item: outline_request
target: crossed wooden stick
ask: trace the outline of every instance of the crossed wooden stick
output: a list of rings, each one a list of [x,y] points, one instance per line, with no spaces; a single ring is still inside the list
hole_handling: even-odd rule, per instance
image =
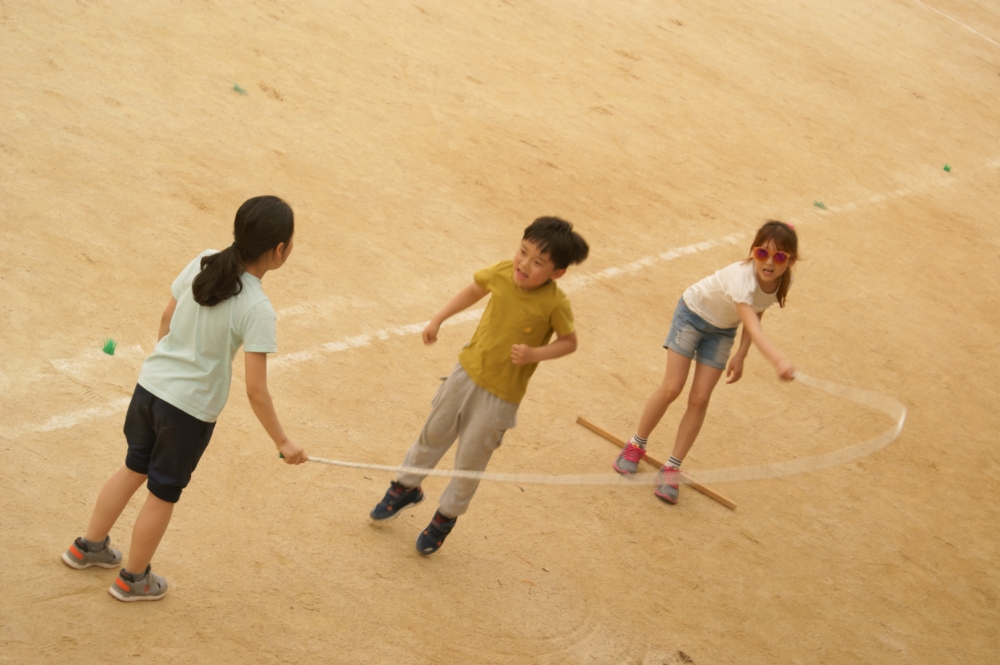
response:
[[[714,490],[696,482],[692,476],[685,472],[681,472],[686,484],[703,494],[732,510],[736,510],[736,503],[732,500]],[[621,448],[625,447],[626,443],[603,429],[595,425],[582,416],[578,416],[576,423],[580,424]],[[644,455],[643,460],[658,469],[662,468],[664,464],[648,455]]]

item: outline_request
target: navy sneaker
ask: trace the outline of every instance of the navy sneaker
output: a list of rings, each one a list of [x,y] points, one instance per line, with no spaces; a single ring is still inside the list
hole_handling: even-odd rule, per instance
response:
[[[418,504],[425,498],[420,486],[411,489],[404,486],[396,481],[392,481],[382,500],[370,511],[370,518],[376,521],[382,521],[394,518],[405,508]]]
[[[421,532],[416,541],[416,548],[418,552],[424,555],[428,555],[435,552],[440,548],[444,541],[455,525],[457,518],[445,518],[438,509],[427,528]]]

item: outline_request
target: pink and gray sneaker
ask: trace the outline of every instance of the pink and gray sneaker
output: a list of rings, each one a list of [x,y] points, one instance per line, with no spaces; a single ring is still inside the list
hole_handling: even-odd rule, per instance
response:
[[[664,465],[660,471],[657,480],[657,487],[654,491],[655,495],[662,500],[671,504],[677,504],[679,493],[679,482],[680,470],[676,467]]]
[[[631,475],[637,472],[638,463],[642,460],[646,453],[645,449],[634,443],[630,440],[613,464],[613,468],[618,472],[625,475]]]

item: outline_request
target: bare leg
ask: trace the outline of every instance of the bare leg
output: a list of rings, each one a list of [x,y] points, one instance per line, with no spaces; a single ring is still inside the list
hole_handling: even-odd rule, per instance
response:
[[[668,349],[666,369],[663,380],[660,385],[651,395],[647,401],[638,425],[636,433],[644,439],[648,438],[660,421],[671,403],[679,396],[685,384],[691,363],[691,359]]]
[[[147,476],[133,471],[123,465],[106,482],[100,492],[85,535],[86,539],[92,542],[102,542],[105,538],[132,496],[146,480]]]
[[[672,456],[679,460],[683,460],[689,451],[698,435],[703,424],[712,393],[722,375],[725,370],[716,369],[696,362],[694,375],[688,401],[688,405],[679,425]]]
[[[149,564],[162,538],[171,519],[174,503],[166,502],[150,493],[147,498],[137,518],[133,530],[131,546],[126,570],[135,575],[141,575]]]

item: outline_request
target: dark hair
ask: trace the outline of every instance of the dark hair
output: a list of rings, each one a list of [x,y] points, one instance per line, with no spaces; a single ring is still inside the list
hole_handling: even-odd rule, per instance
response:
[[[753,248],[765,246],[768,242],[773,240],[777,250],[789,253],[789,261],[802,259],[798,255],[798,241],[797,234],[793,227],[783,222],[776,220],[768,220],[757,232],[750,248],[751,258],[747,261],[752,261]],[[788,268],[780,277],[776,297],[780,307],[784,307],[786,297],[792,278],[792,268],[791,263]]]
[[[294,215],[290,206],[277,196],[262,196],[249,199],[241,205],[236,214],[234,224],[234,244],[218,253],[205,256],[201,259],[201,270],[194,280],[192,289],[195,301],[204,306],[213,306],[240,293],[243,287],[241,276],[248,266],[281,243],[288,244],[294,232]]]
[[[544,253],[548,253],[556,269],[564,269],[573,264],[579,264],[587,258],[589,251],[589,247],[585,240],[577,233],[572,230],[573,226],[571,223],[556,217],[540,217],[525,229],[522,240],[528,240],[537,244],[540,251]]]

